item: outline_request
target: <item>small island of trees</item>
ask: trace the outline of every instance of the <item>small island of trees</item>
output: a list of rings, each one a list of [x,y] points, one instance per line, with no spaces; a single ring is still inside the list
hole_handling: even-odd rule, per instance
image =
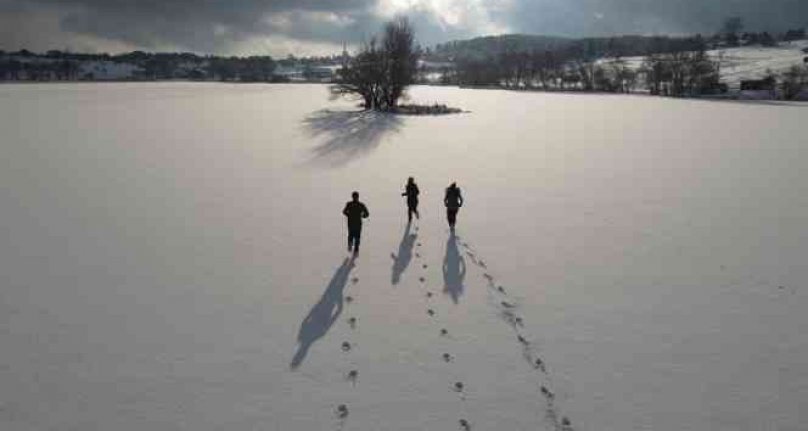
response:
[[[375,36],[363,44],[359,52],[344,64],[337,74],[336,82],[331,86],[332,95],[354,97],[360,99],[365,109],[416,115],[430,115],[462,112],[461,110],[438,104],[429,106],[409,105],[398,105],[399,100],[405,95],[407,87],[415,82],[418,72],[418,64],[422,49],[416,46],[413,27],[406,17],[399,17],[385,25],[380,38]]]

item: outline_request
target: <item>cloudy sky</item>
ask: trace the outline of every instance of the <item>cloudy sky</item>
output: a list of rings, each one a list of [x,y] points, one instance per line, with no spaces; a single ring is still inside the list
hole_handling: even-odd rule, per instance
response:
[[[383,21],[398,14],[406,14],[414,22],[419,41],[428,45],[449,40],[501,33],[524,33],[571,36],[713,32],[727,16],[741,16],[749,29],[779,30],[808,25],[808,0],[0,0],[0,49],[11,50],[26,48],[36,51],[59,49],[118,52],[139,49],[153,51],[178,50],[202,53],[231,54],[309,55],[339,52],[343,42],[353,45],[377,31]]]

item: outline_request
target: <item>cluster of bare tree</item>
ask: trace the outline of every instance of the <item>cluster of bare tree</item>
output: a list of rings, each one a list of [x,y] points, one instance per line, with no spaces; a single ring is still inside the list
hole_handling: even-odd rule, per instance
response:
[[[385,24],[381,38],[374,37],[362,46],[359,53],[346,61],[338,73],[336,83],[330,87],[333,94],[360,97],[366,109],[385,110],[394,110],[407,87],[414,82],[420,50],[416,47],[413,28],[407,18],[401,17]]]
[[[699,37],[679,39],[664,38],[657,40],[642,66],[632,65],[621,56],[622,49],[609,49],[608,45],[598,46],[587,42],[562,45],[554,49],[527,51],[507,51],[485,58],[461,58],[456,61],[454,70],[446,71],[442,78],[443,83],[476,86],[499,86],[509,88],[533,88],[547,90],[571,90],[631,93],[641,84],[646,84],[651,93],[678,96],[720,91],[719,78],[719,63],[711,59],[706,53],[706,43]]]
[[[783,98],[787,100],[793,99],[805,89],[808,89],[808,64],[804,65],[795,65],[793,66],[785,72],[781,74],[781,87]]]
[[[677,96],[685,96],[726,92],[726,86],[720,83],[720,63],[711,59],[703,49],[692,51],[676,51],[648,55],[638,72],[645,77],[645,82],[650,93],[656,95]]]

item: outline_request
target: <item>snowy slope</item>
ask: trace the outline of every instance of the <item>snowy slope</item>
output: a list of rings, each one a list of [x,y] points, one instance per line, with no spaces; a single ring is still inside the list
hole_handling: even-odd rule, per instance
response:
[[[784,72],[794,65],[804,65],[803,59],[808,55],[801,50],[808,47],[808,40],[798,40],[800,41],[785,42],[776,47],[765,47],[757,46],[730,48],[708,51],[709,56],[721,61],[721,78],[732,90],[739,90],[741,80],[764,78],[770,72],[777,74]],[[638,68],[643,64],[643,57],[629,57],[624,60],[631,66]]]
[[[221,430],[459,430],[465,419],[473,430],[562,430],[567,417],[573,430],[805,430],[808,393],[807,237],[808,203],[805,176],[808,152],[801,141],[806,109],[797,105],[765,105],[623,96],[573,95],[420,87],[413,90],[414,102],[445,102],[472,112],[447,117],[402,117],[356,113],[348,102],[328,102],[324,85],[146,84],[3,86],[0,90],[0,203],[0,275],[0,429]],[[348,261],[341,210],[351,191],[358,190],[370,211],[358,260]],[[456,179],[466,195],[456,238],[448,234],[442,212],[442,189]],[[421,218],[407,231],[401,187],[411,174],[421,187]]]
[[[782,73],[794,65],[803,65],[803,58],[808,57],[801,49],[808,47],[808,41],[802,40],[783,44],[778,47],[751,47],[735,48],[724,50],[722,65],[722,79],[732,88],[739,88],[741,79],[759,79],[765,77],[769,71],[776,73]],[[718,52],[713,50],[712,55],[717,56]]]

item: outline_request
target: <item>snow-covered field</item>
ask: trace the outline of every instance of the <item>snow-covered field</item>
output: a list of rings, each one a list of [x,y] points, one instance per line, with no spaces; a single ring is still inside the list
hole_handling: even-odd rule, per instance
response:
[[[413,90],[415,102],[445,102],[472,112],[444,117],[400,117],[355,113],[348,102],[328,102],[326,87],[315,85],[237,85],[158,83],[0,86],[0,430],[459,430],[465,422],[473,430],[808,430],[808,182],[805,131],[806,107],[621,96],[530,93],[421,87]],[[356,189],[370,211],[358,260],[347,261],[342,207]],[[466,198],[456,237],[447,233],[442,206],[442,189],[456,179]],[[408,231],[401,188],[411,174],[422,189],[421,218]]]

